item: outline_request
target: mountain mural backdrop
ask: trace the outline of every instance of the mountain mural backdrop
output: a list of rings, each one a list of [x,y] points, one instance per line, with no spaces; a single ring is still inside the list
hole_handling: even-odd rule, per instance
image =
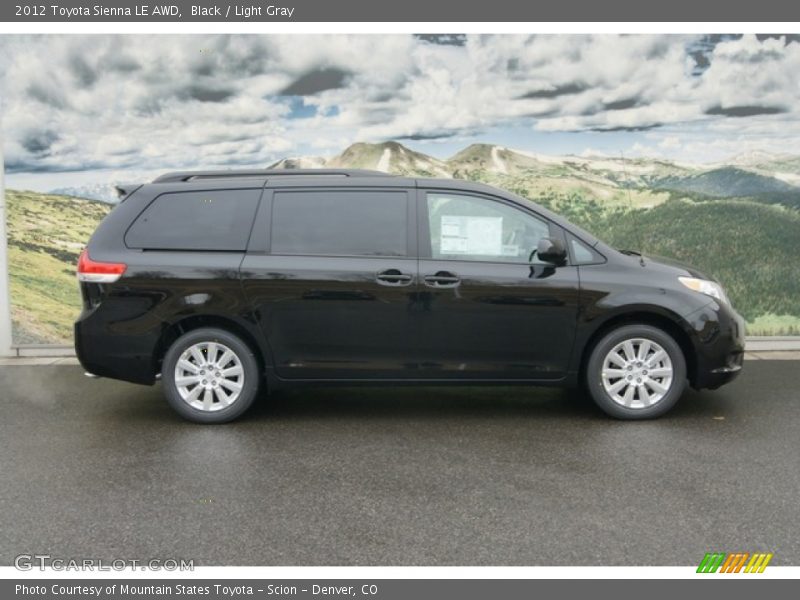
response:
[[[735,307],[747,318],[749,335],[800,334],[800,280],[796,254],[800,246],[800,155],[758,152],[737,156],[720,164],[688,164],[656,159],[597,156],[549,156],[488,144],[472,144],[444,161],[392,141],[383,143],[355,143],[333,157],[308,156],[288,157],[268,166],[272,168],[354,168],[375,169],[399,175],[469,179],[488,183],[511,191],[558,212],[614,246],[687,261],[723,281]],[[9,255],[13,318],[16,343],[70,343],[71,324],[80,309],[73,269],[79,252],[98,222],[114,206],[113,182],[97,185],[56,189],[47,194],[7,189]]]

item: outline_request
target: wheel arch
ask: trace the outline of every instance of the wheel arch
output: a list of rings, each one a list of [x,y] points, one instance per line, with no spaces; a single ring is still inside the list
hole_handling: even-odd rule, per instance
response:
[[[609,332],[621,326],[639,324],[652,326],[660,329],[672,337],[680,347],[686,363],[687,377],[691,384],[695,383],[697,376],[697,355],[689,334],[680,323],[680,317],[675,314],[665,314],[665,312],[646,308],[638,308],[635,310],[623,312],[610,317],[596,326],[583,346],[578,367],[578,374],[579,380],[583,380],[590,355],[597,343]]]
[[[187,316],[164,327],[157,343],[154,358],[156,372],[160,372],[163,359],[168,349],[181,335],[203,327],[216,327],[227,331],[240,337],[244,343],[248,345],[253,352],[263,373],[267,367],[266,359],[267,355],[256,334],[246,326],[232,318],[210,314]]]

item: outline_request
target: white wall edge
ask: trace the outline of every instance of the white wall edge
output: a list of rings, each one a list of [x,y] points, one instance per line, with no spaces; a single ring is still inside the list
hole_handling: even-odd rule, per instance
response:
[[[16,354],[12,348],[12,333],[10,303],[10,293],[7,244],[6,211],[4,176],[3,137],[0,129],[0,356],[12,356]],[[3,105],[0,101],[0,112]]]

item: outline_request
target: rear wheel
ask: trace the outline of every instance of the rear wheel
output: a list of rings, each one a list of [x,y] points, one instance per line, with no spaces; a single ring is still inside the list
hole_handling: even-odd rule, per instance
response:
[[[237,336],[225,330],[216,328],[200,328],[184,334],[174,342],[165,355],[162,367],[162,381],[165,396],[171,407],[183,417],[189,420],[202,423],[223,423],[235,419],[248,409],[257,395],[260,381],[258,362],[249,346]]]
[[[679,345],[668,333],[653,326],[641,324],[622,326],[607,333],[594,347],[588,361],[585,376],[587,388],[595,402],[603,411],[614,417],[624,419],[644,419],[658,417],[673,407],[686,388],[686,368],[685,359]]]

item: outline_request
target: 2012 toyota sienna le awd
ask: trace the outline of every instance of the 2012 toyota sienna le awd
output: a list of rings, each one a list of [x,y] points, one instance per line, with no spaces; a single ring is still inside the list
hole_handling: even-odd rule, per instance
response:
[[[230,421],[245,412],[261,390],[304,384],[535,384],[584,387],[604,412],[621,419],[653,418],[669,411],[687,387],[714,388],[732,380],[742,369],[744,325],[719,284],[691,267],[612,248],[555,214],[527,200],[486,185],[456,180],[402,178],[366,170],[174,172],[123,192],[125,196],[98,227],[79,259],[78,272],[84,308],[74,328],[78,359],[89,374],[149,385],[160,378],[169,404],[186,419],[207,423]]]

